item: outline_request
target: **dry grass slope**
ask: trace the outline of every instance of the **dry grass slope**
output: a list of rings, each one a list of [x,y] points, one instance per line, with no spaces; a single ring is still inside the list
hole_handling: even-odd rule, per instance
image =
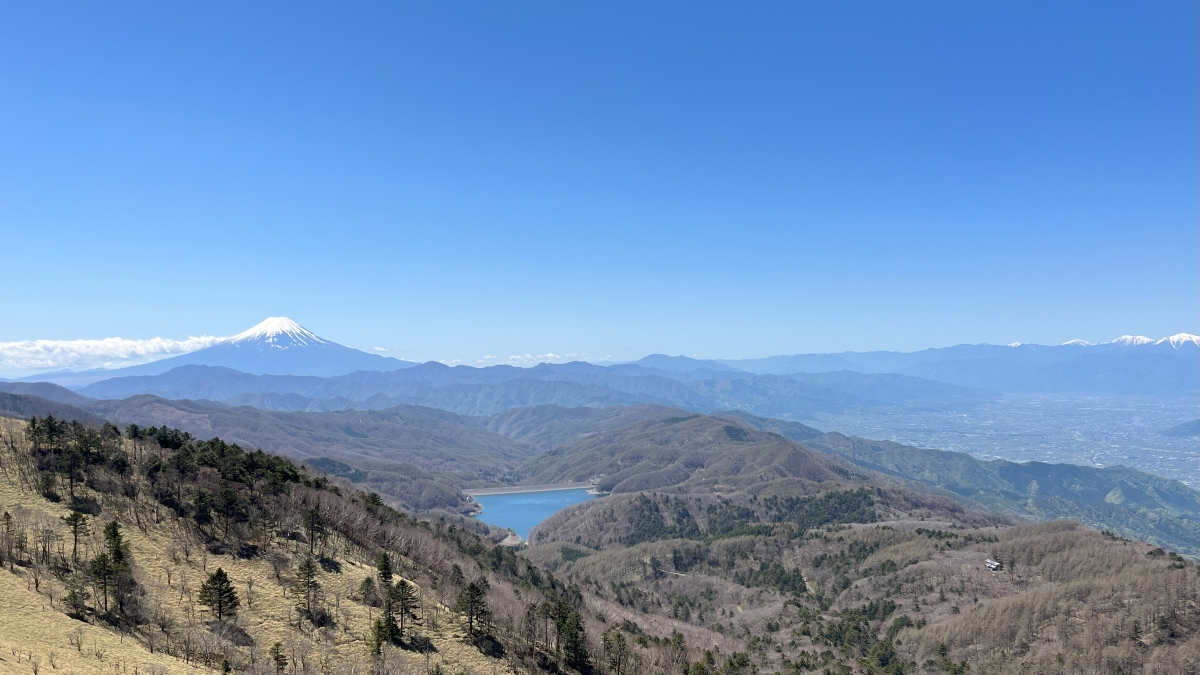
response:
[[[80,494],[97,499],[104,509],[96,524],[112,519],[122,523],[137,579],[145,589],[143,604],[149,608],[154,623],[124,632],[97,620],[84,621],[69,617],[64,606],[65,584],[29,558],[18,563],[10,558],[0,577],[0,673],[166,673],[209,672],[227,658],[238,671],[276,673],[267,650],[278,641],[283,644],[288,663],[285,670],[296,673],[492,673],[508,669],[506,662],[487,657],[465,641],[463,623],[450,609],[451,600],[430,587],[429,575],[415,561],[398,556],[400,567],[421,589],[422,632],[437,650],[427,655],[387,648],[382,659],[370,659],[367,643],[371,625],[379,610],[352,600],[359,582],[375,571],[349,542],[333,536],[324,543],[327,555],[341,571],[323,571],[319,576],[326,602],[335,617],[335,625],[318,629],[300,618],[288,590],[291,562],[307,551],[305,542],[278,538],[265,543],[267,552],[248,560],[209,552],[182,521],[167,509],[78,488]],[[0,511],[12,514],[14,525],[34,543],[44,529],[57,556],[71,557],[71,535],[60,519],[71,512],[61,503],[53,503],[21,483],[8,454],[0,474]],[[197,598],[200,585],[218,566],[227,572],[242,600],[231,635],[243,631],[250,639],[230,640],[218,638],[219,625]],[[23,445],[24,423],[0,417],[0,446]],[[97,526],[80,544],[81,558],[104,549]]]

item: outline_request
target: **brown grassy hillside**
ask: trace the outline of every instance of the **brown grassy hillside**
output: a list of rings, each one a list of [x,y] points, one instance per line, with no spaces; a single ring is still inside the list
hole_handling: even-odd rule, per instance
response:
[[[230,467],[273,461],[276,471],[290,470],[287,461],[225,449],[219,472],[203,454],[195,454],[198,470],[175,470],[190,446],[172,452],[151,438],[133,440],[102,431],[69,428],[53,453],[29,438],[26,423],[0,417],[0,611],[0,672],[66,672],[179,673],[228,667],[237,672],[275,673],[274,645],[283,671],[295,673],[484,673],[526,671],[538,662],[567,667],[548,645],[562,636],[552,627],[533,632],[521,628],[520,618],[542,606],[555,609],[565,589],[472,533],[406,517],[382,505],[376,498],[315,478],[237,482]],[[373,624],[380,616],[380,577],[371,564],[382,551],[395,559],[396,577],[416,585],[416,606],[397,645],[385,644],[372,656]],[[109,590],[105,609],[94,561],[113,551],[104,526],[116,522],[123,542],[119,549],[128,566],[123,608],[117,609],[118,583]],[[219,567],[226,573],[241,603],[234,617],[218,622],[200,589]],[[469,635],[456,599],[474,579],[488,580],[483,602],[492,612]],[[76,542],[63,518],[75,512],[88,515],[89,531]],[[72,454],[91,443],[85,465],[72,486],[67,474]],[[300,594],[296,586],[308,559],[318,587]],[[219,501],[224,494],[241,499],[241,510],[226,521]],[[216,495],[217,508],[201,518],[202,494]]]

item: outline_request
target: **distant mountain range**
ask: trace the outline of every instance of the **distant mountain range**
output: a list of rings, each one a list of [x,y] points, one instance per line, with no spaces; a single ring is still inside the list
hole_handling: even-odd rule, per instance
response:
[[[491,415],[513,408],[552,404],[565,407],[596,407],[650,403],[677,407],[700,412],[734,409],[783,418],[885,406],[970,406],[993,397],[988,392],[904,375],[843,372],[814,374],[760,375],[735,371],[714,373],[701,370],[682,373],[646,368],[635,364],[607,367],[585,363],[543,364],[530,368],[495,366],[487,368],[452,367],[433,362],[390,372],[363,371],[329,378],[283,375],[253,375],[226,368],[193,365],[180,367],[159,375],[112,378],[80,388],[77,393],[97,399],[119,399],[143,393],[171,399],[205,399],[272,410],[315,411],[388,408],[398,404],[422,405],[472,415]]]
[[[1022,344],[1004,345],[964,345],[911,352],[849,352],[837,354],[805,354],[741,360],[697,361],[696,366],[727,366],[751,373],[780,375],[848,370],[864,373],[894,373],[999,392],[1047,393],[1054,392],[1088,392],[1118,394],[1174,394],[1200,391],[1200,336],[1181,333],[1157,340],[1139,336],[1123,336],[1109,343],[1091,344],[1077,340],[1055,346]]]
[[[472,415],[488,415],[519,407],[557,405],[566,407],[657,404],[704,412],[728,409],[781,418],[881,407],[972,406],[1002,393],[1079,393],[1178,395],[1200,391],[1200,337],[1184,333],[1156,340],[1135,335],[1096,345],[1076,340],[1062,345],[965,345],[912,352],[848,352],[837,354],[803,354],[739,360],[705,360],[656,354],[631,363],[604,366],[580,362],[520,368],[505,365],[477,368],[428,362],[420,365],[344,347],[320,337],[286,317],[274,317],[212,347],[155,362],[116,370],[50,374],[28,379],[67,385],[88,398],[118,399],[145,393],[172,399],[201,399],[282,411],[325,411],[386,408],[399,404],[424,405]]]

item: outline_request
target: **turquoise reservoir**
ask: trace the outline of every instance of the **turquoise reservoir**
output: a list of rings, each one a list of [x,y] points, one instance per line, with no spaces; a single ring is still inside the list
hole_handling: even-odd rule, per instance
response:
[[[594,498],[585,488],[536,492],[525,492],[475,496],[475,500],[481,504],[484,510],[475,517],[489,524],[514,530],[522,539],[527,539],[530,532],[536,525],[563,508]]]

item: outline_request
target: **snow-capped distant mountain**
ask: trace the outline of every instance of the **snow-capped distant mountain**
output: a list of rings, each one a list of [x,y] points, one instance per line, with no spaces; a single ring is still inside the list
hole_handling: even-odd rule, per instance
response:
[[[260,343],[268,345],[273,348],[282,349],[320,344],[330,344],[313,333],[286,317],[270,317],[254,326],[232,337],[227,342],[233,344]]]
[[[1161,344],[1165,342],[1177,349],[1189,343],[1200,347],[1200,336],[1186,333],[1180,333],[1164,338],[1156,342],[1156,344]]]
[[[1002,392],[1092,392],[1146,394],[1173,394],[1199,391],[1200,337],[1186,332],[1159,339],[1127,334],[1111,341],[1095,344],[1077,339],[1058,345],[1046,345],[1014,343],[1005,345],[969,344],[911,352],[846,352],[838,354],[802,354],[743,360],[722,360],[718,362],[749,372],[780,375],[848,370],[864,373],[899,373],[952,384]]]
[[[1109,344],[1119,346],[1140,346],[1149,344],[1153,344],[1157,341],[1151,338],[1143,336],[1124,335],[1104,344]]]
[[[78,387],[115,377],[157,375],[183,365],[219,366],[256,375],[306,375],[328,377],[366,370],[389,371],[410,367],[416,364],[384,356],[366,353],[322,338],[287,317],[270,317],[247,330],[205,349],[141,365],[111,370],[100,370],[81,373],[56,373],[40,375],[26,379],[52,382],[68,386]]]
[[[1179,333],[1156,340],[1145,336],[1125,335],[1100,345],[1110,345],[1124,347],[1139,347],[1151,345],[1156,346],[1167,346],[1176,349],[1190,345],[1195,346],[1200,346],[1200,336],[1187,333]]]

